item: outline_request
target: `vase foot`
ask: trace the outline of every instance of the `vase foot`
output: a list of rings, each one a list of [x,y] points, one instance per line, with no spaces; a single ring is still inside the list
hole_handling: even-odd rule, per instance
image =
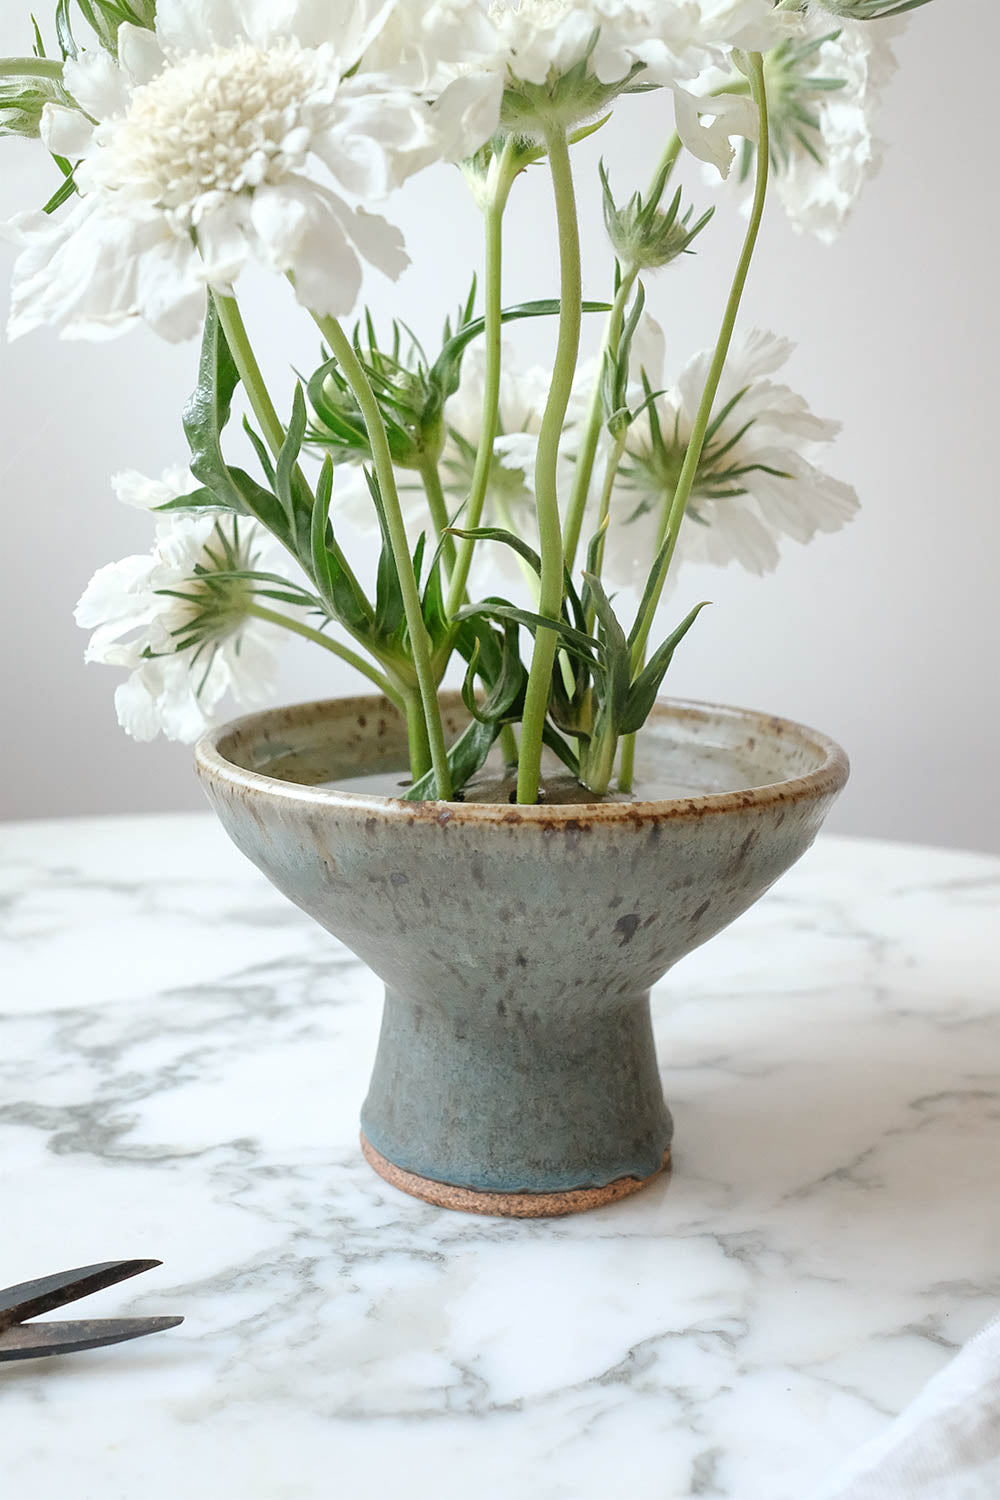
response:
[[[521,1218],[547,1218],[588,1211],[616,1201],[639,1191],[671,1169],[671,1150],[668,1146],[657,1170],[645,1178],[623,1177],[604,1186],[552,1192],[510,1193],[463,1188],[417,1175],[395,1165],[378,1152],[362,1132],[360,1139],[363,1155],[374,1171],[397,1189],[439,1207],[486,1216]]]

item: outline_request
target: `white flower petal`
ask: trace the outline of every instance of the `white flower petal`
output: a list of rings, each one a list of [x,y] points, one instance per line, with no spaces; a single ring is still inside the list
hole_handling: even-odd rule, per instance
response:
[[[208,284],[216,288],[227,289],[236,281],[252,257],[246,230],[246,202],[242,199],[235,202],[224,202],[212,208],[198,219],[197,240],[203,263],[200,274]]]
[[[743,497],[737,496],[714,504],[710,525],[700,524],[689,514],[682,525],[677,550],[677,561],[722,566],[735,562],[752,574],[760,576],[775,570],[780,560],[780,553],[772,533]]]
[[[104,49],[96,48],[81,53],[77,59],[68,59],[64,66],[64,83],[68,92],[87,114],[97,120],[105,120],[125,114],[129,100],[128,78]]]
[[[93,575],[76,607],[74,618],[79,626],[86,629],[92,629],[110,622],[140,622],[148,616],[147,590],[156,564],[149,555],[134,555],[104,566]]]
[[[314,135],[313,148],[344,187],[364,201],[383,198],[415,172],[436,159],[440,151],[428,107],[408,93],[373,91],[372,80],[362,76],[348,81],[338,93],[336,117],[329,130]]]
[[[363,208],[353,209],[334,195],[330,195],[330,209],[364,258],[391,279],[397,280],[410,264],[401,232],[386,219]]]
[[[133,738],[141,742],[150,742],[156,738],[162,728],[154,696],[147,684],[147,674],[137,671],[126,681],[115,689],[114,701],[119,724]]]
[[[442,158],[451,161],[461,161],[473,155],[494,133],[499,125],[504,86],[503,74],[498,71],[481,71],[458,78],[447,84],[432,106],[432,120],[437,130]]]
[[[149,511],[166,504],[177,498],[193,493],[202,486],[186,466],[176,465],[165,470],[159,479],[150,478],[134,468],[116,472],[111,479],[111,487],[117,499],[126,505]]]
[[[277,9],[281,17],[276,35],[295,35],[305,46],[318,46],[324,42],[333,42],[347,70],[375,42],[395,7],[397,0],[282,0]]]
[[[760,131],[756,107],[752,100],[738,96],[724,95],[717,98],[700,98],[677,86],[674,92],[677,131],[686,147],[699,159],[714,165],[724,178],[728,177],[735,154],[731,136],[741,136],[754,140]]]
[[[274,269],[294,274],[298,300],[320,315],[341,315],[353,309],[361,286],[361,271],[358,258],[347,239],[333,195],[302,180],[259,189],[252,198],[251,217],[265,257]]]
[[[60,105],[50,103],[45,105],[40,123],[40,135],[42,142],[51,153],[69,158],[75,158],[84,154],[91,144],[94,132],[94,125],[83,113]]]
[[[226,47],[243,38],[249,38],[264,44],[274,39],[268,16],[269,6],[252,1],[243,5],[240,0],[158,0],[156,23],[159,38],[171,52],[182,54],[207,50],[212,45]]]
[[[202,264],[189,241],[176,235],[158,233],[150,236],[136,260],[136,310],[154,331],[169,342],[181,342],[198,336],[204,322],[206,303]]]
[[[121,25],[118,32],[117,43],[119,64],[133,84],[139,86],[149,82],[162,71],[166,60],[163,48],[155,34],[149,30],[126,22]]]

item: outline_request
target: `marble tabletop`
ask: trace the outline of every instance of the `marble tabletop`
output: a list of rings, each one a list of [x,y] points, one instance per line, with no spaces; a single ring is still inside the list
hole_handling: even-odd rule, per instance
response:
[[[1000,859],[825,837],[755,910],[680,965],[659,989],[655,1012],[665,1087],[678,1123],[674,1175],[627,1201],[577,1218],[532,1223],[451,1215],[401,1195],[371,1174],[358,1153],[357,1118],[379,1026],[379,985],[354,959],[272,890],[206,815],[0,825],[0,1285],[107,1258],[157,1256],[163,1267],[87,1301],[90,1315],[185,1313],[183,1327],[130,1345],[0,1369],[0,1436],[5,1495],[86,1500],[611,1500],[804,1499],[842,1456],[884,1427],[963,1341],[1000,1310],[1000,1014],[996,942]]]

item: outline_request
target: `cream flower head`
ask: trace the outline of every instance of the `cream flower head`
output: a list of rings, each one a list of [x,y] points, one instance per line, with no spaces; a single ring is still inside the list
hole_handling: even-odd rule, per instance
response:
[[[284,632],[249,615],[253,595],[247,583],[218,576],[227,572],[280,565],[280,548],[258,524],[226,513],[180,513],[160,520],[152,553],[126,558],[97,570],[77,606],[75,617],[80,626],[93,631],[85,660],[128,669],[130,677],[116,689],[115,702],[120,725],[134,738],[147,742],[162,732],[168,739],[192,742],[205,731],[227,693],[245,707],[265,702],[275,683],[277,661],[273,647]],[[177,471],[169,471],[160,482],[130,473],[115,486],[127,503],[162,503],[162,494],[176,489]]]
[[[50,104],[43,115],[42,136],[52,151],[82,161],[75,174],[80,196],[63,216],[23,215],[13,226],[23,248],[15,268],[10,333],[13,338],[41,324],[55,324],[68,336],[97,337],[117,332],[139,318],[170,340],[193,336],[203,319],[206,286],[227,290],[251,262],[293,277],[300,299],[321,316],[351,310],[360,288],[362,259],[395,278],[408,264],[401,236],[387,221],[344,199],[378,200],[438,153],[427,107],[406,88],[352,69],[380,32],[393,5],[385,0],[285,0],[277,6],[268,0],[159,0],[155,33],[125,24],[118,33],[118,62],[101,49],[85,53],[65,66],[64,84],[78,108]]]

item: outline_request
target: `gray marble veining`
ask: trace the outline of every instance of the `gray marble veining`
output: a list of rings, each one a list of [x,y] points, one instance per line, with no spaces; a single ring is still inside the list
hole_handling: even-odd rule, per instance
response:
[[[678,1126],[673,1180],[589,1216],[541,1223],[479,1220],[437,1210],[397,1194],[372,1175],[358,1154],[355,1125],[378,1033],[380,985],[342,949],[285,903],[202,816],[0,827],[0,1145],[4,1198],[0,1282],[116,1256],[161,1256],[163,1269],[94,1300],[94,1311],[184,1311],[183,1328],[139,1344],[0,1371],[0,1422],[10,1494],[102,1500],[293,1500],[406,1496],[413,1500],[587,1500],[627,1494],[635,1500],[802,1500],[845,1452],[874,1434],[999,1306],[1000,1026],[995,945],[1000,860],[825,838],[758,907],[676,969],[655,996],[659,1055]]]

